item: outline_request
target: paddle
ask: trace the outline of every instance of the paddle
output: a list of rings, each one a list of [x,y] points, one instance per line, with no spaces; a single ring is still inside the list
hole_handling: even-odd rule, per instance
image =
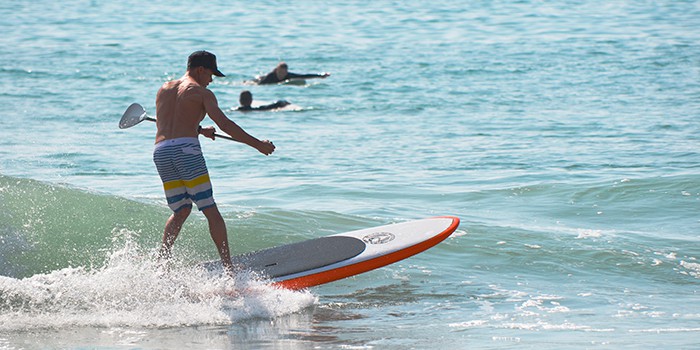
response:
[[[124,129],[132,127],[140,123],[145,120],[156,122],[156,119],[148,116],[145,110],[141,105],[137,103],[132,103],[127,109],[124,113],[119,123],[119,128]],[[234,141],[238,141],[230,136],[221,135],[214,132],[214,136]]]

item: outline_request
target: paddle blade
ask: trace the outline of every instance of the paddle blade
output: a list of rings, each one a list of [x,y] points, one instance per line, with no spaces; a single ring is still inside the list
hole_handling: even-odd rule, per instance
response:
[[[119,128],[122,129],[129,128],[139,123],[147,118],[146,110],[138,103],[132,103],[127,109],[124,113],[119,123]]]

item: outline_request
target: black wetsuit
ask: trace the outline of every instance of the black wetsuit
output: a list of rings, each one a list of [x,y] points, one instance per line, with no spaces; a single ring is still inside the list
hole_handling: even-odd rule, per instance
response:
[[[271,104],[259,106],[258,107],[244,106],[240,106],[235,110],[242,111],[263,111],[275,109],[284,107],[290,104],[288,101],[283,100],[279,100],[276,102]]]
[[[284,79],[278,79],[276,74],[274,70],[263,77],[256,79],[257,84],[263,85],[264,84],[274,84],[290,79],[297,79],[318,78],[322,78],[325,76],[321,74],[300,74],[288,72]]]

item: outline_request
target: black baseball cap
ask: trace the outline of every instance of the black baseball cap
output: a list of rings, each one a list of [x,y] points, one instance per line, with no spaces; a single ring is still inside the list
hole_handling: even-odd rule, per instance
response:
[[[218,70],[217,66],[216,57],[215,55],[207,51],[202,50],[200,51],[196,51],[191,54],[188,59],[188,63],[187,68],[188,70],[192,68],[199,67],[203,67],[212,70],[213,74],[219,77],[223,77],[225,76],[222,72]]]

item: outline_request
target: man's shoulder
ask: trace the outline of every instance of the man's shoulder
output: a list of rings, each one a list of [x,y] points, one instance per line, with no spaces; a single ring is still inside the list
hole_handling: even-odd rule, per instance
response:
[[[182,87],[182,89],[183,92],[189,92],[187,93],[195,92],[199,92],[206,91],[207,89],[197,84],[188,84]]]
[[[184,79],[180,79],[176,80],[168,81],[162,85],[161,90],[166,91],[177,91],[178,95],[187,94],[200,94],[204,92],[209,90],[203,87],[195,82]]]
[[[160,89],[163,90],[172,90],[177,89],[180,85],[181,81],[179,80],[170,80],[172,81],[168,81],[164,82]]]
[[[180,93],[182,97],[194,96],[209,97],[213,96],[213,92],[207,88],[202,86],[198,84],[188,84],[180,89]]]

